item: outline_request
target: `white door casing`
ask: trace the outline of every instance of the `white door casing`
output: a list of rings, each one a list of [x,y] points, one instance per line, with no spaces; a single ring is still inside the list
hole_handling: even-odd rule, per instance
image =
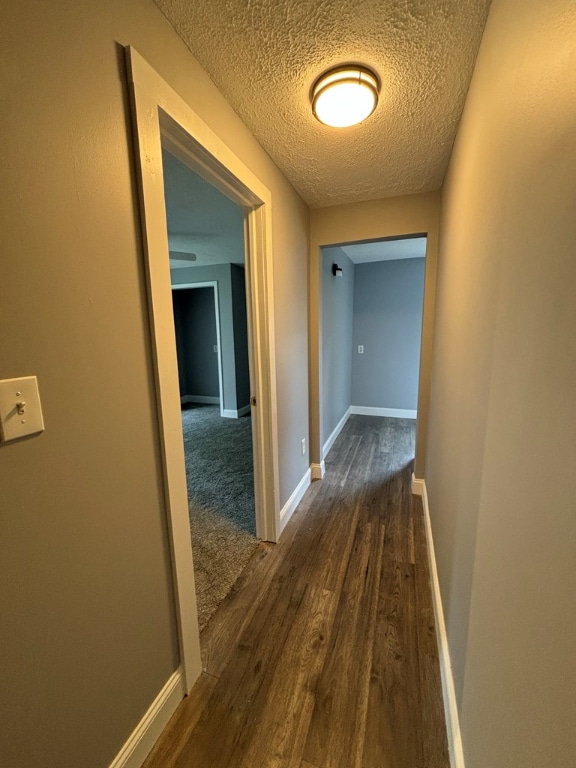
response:
[[[246,276],[251,393],[256,400],[256,407],[252,408],[255,478],[256,524],[258,538],[276,542],[280,529],[275,358],[273,352],[274,329],[270,191],[133,48],[128,45],[126,53],[132,105],[146,270],[160,440],[159,446],[164,476],[165,498],[172,558],[181,665],[186,690],[190,691],[201,670],[201,663],[184,457],[175,337],[173,318],[161,150],[162,146],[244,209],[246,238]]]

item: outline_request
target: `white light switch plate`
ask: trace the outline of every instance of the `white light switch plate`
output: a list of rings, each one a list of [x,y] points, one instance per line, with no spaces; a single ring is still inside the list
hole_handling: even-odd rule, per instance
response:
[[[26,436],[44,431],[44,425],[39,395],[37,380],[35,376],[0,381],[0,442],[6,442]]]

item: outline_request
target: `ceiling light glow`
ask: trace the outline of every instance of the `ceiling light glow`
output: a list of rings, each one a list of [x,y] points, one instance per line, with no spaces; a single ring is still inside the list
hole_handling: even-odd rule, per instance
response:
[[[315,117],[321,122],[332,127],[347,127],[361,122],[371,115],[377,106],[380,85],[377,76],[365,67],[353,65],[348,65],[328,71],[317,80],[312,89],[312,107]]]

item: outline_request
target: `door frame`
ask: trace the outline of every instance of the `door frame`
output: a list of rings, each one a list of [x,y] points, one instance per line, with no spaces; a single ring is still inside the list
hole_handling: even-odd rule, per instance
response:
[[[430,192],[366,202],[355,203],[311,211],[310,227],[309,274],[309,322],[310,452],[312,477],[319,480],[325,474],[322,454],[320,417],[322,404],[321,381],[321,247],[413,236],[427,236],[421,352],[419,371],[418,412],[415,465],[415,478],[424,478],[428,429],[436,287],[438,260],[441,192]]]
[[[126,54],[132,113],[149,305],[149,315],[159,430],[159,450],[162,466],[172,564],[181,666],[186,690],[190,691],[202,668],[201,661],[188,506],[171,290],[161,148],[165,148],[245,210],[246,278],[250,373],[253,403],[252,413],[257,535],[264,540],[276,541],[280,533],[277,412],[275,359],[273,347],[274,331],[271,224],[271,193],[260,180],[202,120],[194,110],[162,78],[132,46],[126,46]]]
[[[321,479],[325,471],[325,460],[333,443],[350,415],[357,414],[385,416],[414,419],[418,427],[419,414],[417,402],[417,407],[414,411],[401,409],[392,409],[381,407],[364,407],[351,404],[332,433],[328,435],[324,434],[322,427],[323,401],[325,388],[324,374],[322,358],[325,331],[323,323],[323,309],[322,298],[324,294],[325,274],[323,268],[323,253],[324,249],[357,245],[380,243],[418,238],[426,238],[426,247],[424,251],[425,273],[422,299],[420,324],[418,380],[418,403],[420,399],[420,376],[422,368],[422,350],[424,327],[424,318],[426,286],[426,273],[428,253],[428,235],[424,233],[410,233],[367,239],[361,239],[318,246],[319,273],[318,310],[318,369],[319,459],[316,475]],[[389,259],[375,259],[372,263],[381,263]],[[353,347],[349,354],[355,355]]]
[[[214,281],[205,281],[196,283],[174,284],[171,285],[172,291],[188,289],[213,288],[217,344],[217,357],[219,388],[220,410],[220,415],[224,417],[224,398],[223,375],[223,366],[220,322],[220,308],[218,288],[218,283],[215,279]]]

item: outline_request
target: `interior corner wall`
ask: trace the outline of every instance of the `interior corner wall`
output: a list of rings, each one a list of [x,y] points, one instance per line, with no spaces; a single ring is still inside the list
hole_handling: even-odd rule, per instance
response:
[[[455,682],[466,767],[571,768],[576,761],[576,664],[576,612],[573,608],[576,579],[576,343],[576,258],[576,141],[576,9],[572,0],[493,0],[452,157],[443,196],[435,337],[426,480],[443,604]]]
[[[309,214],[306,206],[228,104],[151,0],[101,0],[94,4],[60,0],[55,8],[46,2],[8,0],[3,5],[0,69],[2,73],[2,191],[0,205],[2,278],[0,282],[0,377],[7,378],[37,374],[46,430],[39,436],[0,446],[1,527],[0,717],[0,763],[13,768],[77,766],[107,768],[180,664],[163,481],[132,130],[123,46],[131,44],[271,191],[274,307],[272,347],[277,373],[280,502],[284,505],[309,466],[298,447],[308,432],[307,386],[307,267]]]
[[[419,366],[420,361],[425,264],[425,258],[387,260],[356,265],[354,290],[352,354],[352,405],[400,410],[416,411],[418,402]],[[362,354],[357,353],[359,344],[365,349]]]
[[[424,477],[426,456],[434,316],[435,310],[436,276],[441,196],[439,192],[433,192],[310,210],[309,290],[309,341],[310,441],[311,461],[320,463],[322,450],[320,420],[321,416],[321,360],[320,337],[321,309],[321,247],[332,245],[341,245],[358,241],[400,237],[406,235],[427,234],[425,286],[419,380],[418,417],[415,464],[416,477]]]
[[[321,419],[321,435],[322,457],[324,459],[324,447],[351,405],[351,362],[355,266],[342,249],[338,247],[322,248],[321,309],[321,400],[322,404]],[[332,264],[337,263],[343,270],[341,277],[333,277]]]

